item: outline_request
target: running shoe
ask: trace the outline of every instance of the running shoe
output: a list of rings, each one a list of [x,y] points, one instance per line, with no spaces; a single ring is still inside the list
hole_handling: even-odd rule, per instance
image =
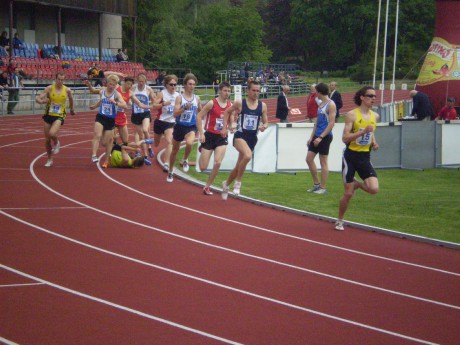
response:
[[[314,184],[311,188],[307,190],[308,193],[312,193],[318,190],[319,188],[320,190],[320,184]]]
[[[53,160],[52,159],[48,159],[45,165],[45,167],[52,167],[53,163]]]
[[[185,158],[182,162],[182,168],[184,172],[188,172],[189,171],[189,167],[188,160],[185,160]]]
[[[58,140],[53,150],[53,154],[58,154],[60,150],[60,141]]]
[[[168,172],[169,170],[169,165],[170,164],[166,163],[163,165],[163,170],[164,172]]]
[[[222,192],[221,196],[223,200],[227,200],[228,196],[229,188],[226,183],[226,182],[225,180],[222,184]]]
[[[327,192],[326,188],[321,188],[321,187],[319,188],[312,193],[317,194],[323,195],[321,194],[326,194]]]
[[[213,194],[213,193],[210,189],[209,187],[204,187],[203,190],[203,194],[205,195],[212,196]]]
[[[147,144],[153,144],[153,139],[146,139],[143,141]]]
[[[240,193],[241,186],[241,182],[240,181],[236,181],[238,182],[235,182],[233,188],[233,192],[235,195],[239,195]]]
[[[97,156],[93,155],[91,159],[93,163],[97,163],[99,160]]]
[[[335,223],[335,229],[339,231],[344,231],[344,225],[343,221],[337,220]]]
[[[148,166],[152,165],[152,163],[149,159],[148,161],[148,157],[146,156],[144,156],[144,163]]]
[[[150,158],[154,158],[154,154],[151,148],[148,149],[149,155]]]
[[[172,172],[168,172],[167,179],[166,181],[169,182],[173,182],[173,174]]]

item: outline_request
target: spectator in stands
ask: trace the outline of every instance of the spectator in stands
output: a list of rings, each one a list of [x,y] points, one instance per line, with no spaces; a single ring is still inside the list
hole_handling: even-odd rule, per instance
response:
[[[307,98],[307,113],[306,118],[307,122],[313,123],[316,122],[318,107],[320,102],[317,96],[316,85],[317,84],[312,84],[309,96]]]
[[[416,116],[418,120],[431,120],[434,116],[434,112],[430,101],[427,94],[413,89],[410,93],[410,97],[413,98],[413,108],[411,114],[412,116]]]
[[[15,33],[12,44],[13,45],[13,49],[24,49],[24,42],[19,38],[19,34],[17,33]]]
[[[3,47],[6,51],[9,50],[10,46],[10,40],[8,39],[8,35],[7,31],[3,31],[0,37],[0,47]]]
[[[10,57],[9,62],[7,66],[7,72],[9,73],[10,77],[11,78],[13,74],[16,67],[16,60],[13,58],[11,58]]]
[[[438,118],[442,120],[453,120],[457,119],[457,112],[454,106],[455,104],[455,98],[450,96],[447,100],[447,105],[442,108],[438,114],[434,119],[435,120]]]
[[[117,53],[116,58],[117,62],[128,62],[128,57],[126,53],[125,55],[125,53],[121,48],[119,49],[118,50],[118,55]],[[125,50],[126,52],[126,49]]]
[[[19,101],[19,92],[21,87],[23,87],[21,79],[23,79],[22,78],[19,73],[19,68],[15,67],[13,73],[11,76],[11,81],[8,100],[7,111],[8,114],[14,114],[13,111],[15,107]]]
[[[166,75],[166,71],[161,71],[157,79],[157,85],[163,85],[163,81],[164,81]]]
[[[4,100],[3,99],[3,93],[5,89],[8,89],[10,81],[9,75],[7,71],[6,70],[2,72],[0,76],[0,101]]]

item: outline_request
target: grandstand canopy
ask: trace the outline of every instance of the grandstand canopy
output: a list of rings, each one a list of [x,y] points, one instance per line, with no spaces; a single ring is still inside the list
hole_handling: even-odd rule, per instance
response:
[[[64,8],[70,8],[88,11],[118,15],[130,17],[137,17],[137,0],[96,0],[98,1],[90,0],[14,0],[17,1],[35,3],[42,5],[57,6]]]

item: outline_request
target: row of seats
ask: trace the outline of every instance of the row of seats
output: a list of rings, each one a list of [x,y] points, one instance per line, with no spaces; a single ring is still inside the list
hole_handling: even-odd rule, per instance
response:
[[[60,71],[65,73],[67,79],[76,80],[84,78],[93,62],[79,61],[66,61],[70,63],[69,68],[64,68],[63,63],[66,60],[45,59],[18,57],[15,58],[17,67],[23,70],[30,78],[37,79],[54,79],[56,72]],[[144,73],[149,81],[155,81],[159,75],[158,71],[150,70],[145,70],[145,69],[142,63],[118,63],[99,61],[92,61],[97,64],[99,69],[120,72],[132,77],[136,76],[140,73]],[[4,64],[8,64],[8,58],[3,58]]]
[[[81,59],[84,61],[91,61],[98,60],[99,52],[99,48],[85,47],[65,45],[61,46],[62,52],[61,58],[65,60],[70,60]],[[101,61],[110,62],[116,62],[116,55],[114,55],[110,49],[106,48],[102,48],[102,57]],[[55,45],[48,44],[44,44],[43,49],[49,54],[56,54],[55,49]]]

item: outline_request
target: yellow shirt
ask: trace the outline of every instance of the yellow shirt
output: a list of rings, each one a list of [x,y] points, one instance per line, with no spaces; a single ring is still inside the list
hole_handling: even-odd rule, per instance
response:
[[[128,165],[127,166],[123,165],[122,159],[122,155],[121,151],[115,150],[114,149],[111,153],[110,165],[113,167],[120,168],[130,168],[133,166],[131,157],[130,159],[129,157]]]
[[[356,139],[350,142],[348,149],[358,152],[370,152],[371,147],[373,142],[373,138],[374,132],[370,132],[364,134]],[[368,125],[372,125],[375,132],[376,126],[376,117],[374,112],[370,109],[370,119],[368,120],[364,119],[361,112],[359,108],[356,108],[355,111],[356,115],[356,119],[353,124],[352,133],[362,132]]]
[[[58,95],[56,92],[56,87],[53,83],[49,100],[46,106],[45,114],[51,116],[55,116],[65,118],[66,116],[66,105],[67,97],[66,86],[63,85],[60,93]]]

